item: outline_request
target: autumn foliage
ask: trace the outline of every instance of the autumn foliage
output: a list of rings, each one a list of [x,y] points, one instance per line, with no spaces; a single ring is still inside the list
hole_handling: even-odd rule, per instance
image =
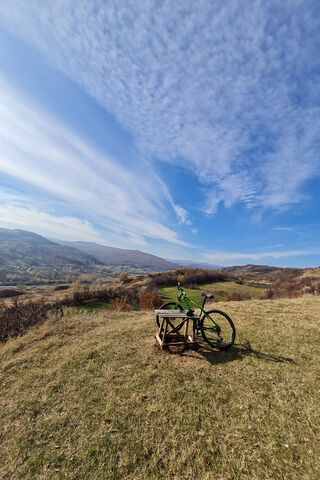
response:
[[[140,303],[140,309],[143,310],[152,310],[160,307],[162,303],[162,301],[161,296],[157,293],[156,289],[152,291],[147,291],[141,296]]]

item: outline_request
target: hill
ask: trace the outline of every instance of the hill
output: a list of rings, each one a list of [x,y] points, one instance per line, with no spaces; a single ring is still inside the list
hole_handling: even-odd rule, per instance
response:
[[[269,289],[268,298],[299,296],[306,293],[320,294],[320,267],[310,268],[288,268],[274,267],[262,265],[246,265],[244,266],[238,266],[226,267],[218,270],[227,275],[232,276],[239,281],[247,285],[258,286]]]
[[[108,312],[74,314],[72,310],[60,320],[54,318],[24,335],[0,345],[0,376],[2,384],[0,391],[0,429],[1,435],[0,478],[57,478],[146,480],[164,478],[218,480],[251,479],[318,480],[320,449],[320,427],[318,367],[320,359],[318,314],[320,306],[320,297],[288,300],[237,302],[218,305],[234,319],[237,330],[236,345],[228,352],[215,352],[204,347],[177,354],[161,352],[154,346],[154,314],[147,312],[116,313]]]
[[[83,266],[87,267],[101,264],[101,262],[89,254],[82,252],[71,246],[65,246],[58,244],[32,232],[16,229],[10,229],[0,228],[0,267],[9,267],[13,265],[24,268],[34,266],[61,266],[70,265],[79,267]]]
[[[291,278],[300,276],[303,273],[305,269],[276,267],[263,265],[257,265],[249,264],[244,266],[236,266],[224,267],[220,269],[220,271],[238,278],[243,277],[241,278],[250,279],[260,282],[263,281],[267,282],[271,282],[275,281],[279,278],[283,279],[286,278],[291,277]]]
[[[74,242],[54,240],[62,245],[66,245],[74,247],[85,253],[86,253],[96,258],[100,261],[108,265],[114,266],[129,265],[134,268],[138,268],[147,271],[162,271],[174,269],[177,266],[157,256],[153,255],[137,250],[123,249],[101,245],[93,242],[86,242],[78,241]]]

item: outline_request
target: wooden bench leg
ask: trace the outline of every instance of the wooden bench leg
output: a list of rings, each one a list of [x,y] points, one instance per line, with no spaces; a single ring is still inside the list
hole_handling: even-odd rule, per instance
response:
[[[187,319],[185,323],[185,337],[187,340],[188,336],[188,331],[189,323],[189,319]]]
[[[195,342],[195,326],[196,322],[194,319],[192,322],[192,342]]]
[[[160,326],[158,334],[161,339],[161,335],[163,328],[164,320],[165,320],[162,316],[161,319]]]
[[[161,320],[159,330],[157,334],[156,333],[156,338],[158,341],[160,345],[161,349],[163,349],[163,346],[165,337],[164,330],[164,326],[165,318],[163,317],[161,317]]]
[[[166,339],[168,327],[168,319],[164,319],[165,321],[165,325],[163,333],[162,342],[162,346],[160,347],[164,348],[163,347],[166,343]]]

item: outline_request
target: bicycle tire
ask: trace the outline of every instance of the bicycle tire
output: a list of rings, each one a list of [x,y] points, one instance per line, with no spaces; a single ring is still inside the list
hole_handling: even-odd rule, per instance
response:
[[[183,309],[181,305],[175,302],[168,302],[162,305],[161,305],[159,309],[177,310],[183,311]],[[159,329],[160,327],[160,320],[158,314],[156,317],[156,322]],[[173,318],[174,319],[169,319],[172,320],[174,322],[175,319]],[[177,319],[181,322],[182,319]],[[180,330],[181,326],[180,328],[177,330]],[[175,323],[174,324],[175,326]]]
[[[219,310],[210,310],[204,314],[200,320],[200,325],[199,325],[203,339],[207,342],[210,346],[219,350],[226,350],[230,348],[234,343],[236,335],[236,331],[233,323],[230,317],[225,313]],[[216,325],[221,329],[219,333],[216,327],[212,325],[212,321]],[[227,341],[223,342],[224,335]],[[208,321],[208,316],[212,320]]]

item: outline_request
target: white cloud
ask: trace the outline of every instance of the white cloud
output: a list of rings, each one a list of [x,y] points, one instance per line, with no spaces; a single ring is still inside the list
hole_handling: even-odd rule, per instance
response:
[[[231,262],[231,263],[239,261],[243,262],[244,261],[250,262],[251,261],[263,261],[273,259],[278,259],[290,257],[302,256],[315,255],[320,253],[320,249],[316,249],[312,250],[300,250],[278,251],[270,251],[254,253],[232,252],[219,252],[202,254],[202,258],[207,261],[223,264],[226,262]]]
[[[178,219],[181,224],[190,225],[193,223],[188,219],[188,213],[186,209],[175,203],[167,187],[164,183],[159,177],[158,179],[159,185],[160,185],[164,195],[174,211]]]
[[[14,205],[7,204],[5,205],[0,205],[0,225],[5,227],[33,230],[40,234],[58,239],[77,240],[98,242],[106,243],[100,235],[92,226],[88,221],[66,216],[59,217],[33,208],[29,208],[18,207]]]
[[[161,194],[157,179],[143,164],[144,174],[141,174],[141,165],[133,165],[131,169],[127,167],[123,167],[112,158],[99,153],[54,119],[37,110],[36,106],[29,104],[6,84],[0,81],[0,171],[36,189],[35,198],[41,192],[48,197],[44,204],[48,206],[50,202],[48,198],[52,198],[51,205],[59,203],[80,215],[84,215],[107,230],[143,243],[145,238],[159,239],[180,245],[186,245],[175,233],[160,221],[166,219],[162,213],[165,200]],[[24,205],[29,211],[29,220],[43,215],[46,219],[46,212],[39,213],[34,208],[34,201],[29,197],[28,205]],[[13,215],[14,210],[10,210],[10,206],[21,207],[22,199],[17,196],[17,201],[14,205],[11,199],[4,196],[2,201]],[[89,224],[81,223],[81,227],[89,234]]]
[[[187,219],[188,213],[184,208],[178,205],[173,205],[174,210],[177,216],[182,224],[191,225],[191,224],[190,220]]]
[[[288,231],[288,232],[293,230],[293,227],[280,226],[278,227],[274,227],[273,230],[276,231],[284,231],[284,232]]]
[[[170,162],[180,163],[193,171],[207,188],[205,211],[212,214],[221,202],[228,207],[241,200],[250,208],[257,207],[281,209],[303,200],[302,188],[305,181],[319,173],[318,135],[320,124],[320,108],[312,108],[318,89],[313,73],[318,57],[319,21],[313,10],[318,2],[271,2],[249,1],[209,2],[205,0],[180,2],[170,0],[137,2],[116,0],[103,3],[97,0],[58,0],[51,2],[36,0],[4,0],[0,6],[4,24],[12,31],[38,47],[50,61],[83,87],[119,119],[122,124],[133,133],[142,149]]]

